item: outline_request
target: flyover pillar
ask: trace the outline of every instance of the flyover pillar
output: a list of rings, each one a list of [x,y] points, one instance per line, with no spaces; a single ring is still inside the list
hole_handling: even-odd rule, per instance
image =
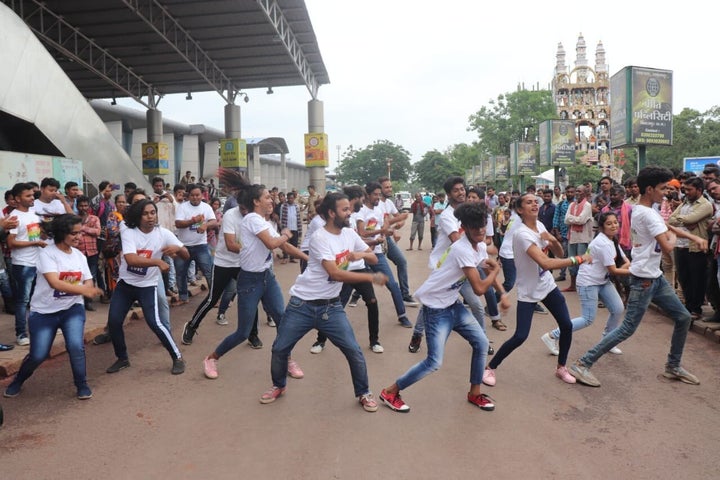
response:
[[[149,108],[146,113],[147,137],[147,142],[161,144],[163,141],[163,135],[162,112],[154,108]],[[169,183],[173,183],[178,180],[174,172],[178,171],[181,166],[177,165],[173,170],[173,180]],[[147,173],[148,177],[148,182],[152,184],[152,178],[157,174],[155,173]],[[158,159],[157,172],[160,173],[159,156]],[[146,170],[144,164],[143,169]]]
[[[324,113],[323,102],[316,99],[314,99],[308,102],[308,133],[324,133]],[[309,183],[314,185],[318,194],[324,197],[326,189],[325,172],[325,167],[309,167],[310,181]]]
[[[260,144],[254,144],[252,152],[252,180],[254,184],[262,184],[261,166],[260,157]]]

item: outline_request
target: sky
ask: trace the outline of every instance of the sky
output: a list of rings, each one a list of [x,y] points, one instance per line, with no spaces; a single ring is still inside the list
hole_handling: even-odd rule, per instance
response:
[[[580,4],[529,1],[483,2],[476,0],[447,0],[443,2],[396,0],[339,1],[335,0],[305,0],[331,84],[320,86],[318,97],[324,104],[324,127],[329,139],[330,169],[335,169],[340,155],[348,148],[363,149],[377,140],[387,140],[410,151],[412,162],[418,162],[428,150],[444,151],[455,144],[477,141],[477,133],[468,131],[469,117],[501,94],[512,92],[522,83],[527,89],[551,87],[559,42],[566,50],[566,65],[574,67],[576,42],[581,32],[586,40],[588,64],[594,66],[596,45],[602,41],[611,75],[628,65],[673,70],[673,114],[689,107],[702,112],[720,104],[715,83],[720,76],[720,64],[714,51],[717,45],[715,16],[709,14],[706,4],[694,0],[663,5],[613,0]],[[285,137],[292,161],[303,161],[303,136],[307,131],[307,102],[312,99],[306,87],[274,87],[274,95],[267,95],[264,88],[247,90],[251,102],[240,102],[242,137]],[[165,96],[158,107],[166,118],[190,124],[203,124],[224,130],[224,100],[216,93],[194,93],[190,102],[182,95]]]

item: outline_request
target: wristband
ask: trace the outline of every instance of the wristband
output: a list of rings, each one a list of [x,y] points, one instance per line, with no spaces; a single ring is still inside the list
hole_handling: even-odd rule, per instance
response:
[[[579,265],[583,263],[584,263],[584,258],[581,256],[576,256],[576,260],[578,264]]]
[[[577,259],[574,257],[570,257],[571,265],[573,266],[577,265]]]

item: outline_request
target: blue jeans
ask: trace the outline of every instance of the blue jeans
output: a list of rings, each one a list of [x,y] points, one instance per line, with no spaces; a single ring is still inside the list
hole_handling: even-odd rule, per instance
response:
[[[572,340],[572,324],[564,297],[556,286],[542,301],[553,316],[560,328],[558,365],[565,365]],[[489,367],[493,369],[497,368],[507,356],[524,343],[528,336],[531,328],[533,314],[538,303],[517,301],[516,330],[511,338],[503,344],[489,363]]]
[[[75,386],[79,388],[87,385],[86,380],[86,361],[84,343],[85,310],[83,303],[76,303],[68,309],[48,314],[44,314],[36,312],[31,312],[28,321],[31,341],[29,354],[25,357],[13,382],[22,385],[44,361],[48,358],[58,329],[62,331],[69,359]]]
[[[369,266],[372,271],[382,273],[388,277],[386,285],[391,294],[395,308],[398,317],[406,315],[406,312],[402,293],[398,284],[395,280],[394,276],[387,262],[386,255],[379,253],[375,253],[378,260],[377,264]]]
[[[216,347],[215,352],[219,358],[236,346],[245,341],[250,334],[258,311],[258,306],[261,300],[267,313],[277,322],[278,330],[283,320],[284,309],[282,291],[271,268],[262,272],[248,272],[240,269],[237,279],[237,294],[238,326],[235,332],[229,335]]]
[[[598,299],[602,300],[610,314],[603,332],[603,336],[616,328],[619,324],[624,311],[622,300],[616,288],[612,282],[608,281],[605,284],[588,286],[577,286],[578,295],[581,301],[582,312],[582,316],[572,319],[573,331],[576,331],[592,325],[596,317],[598,306]],[[549,334],[554,338],[560,338],[560,330],[557,328]]]
[[[16,301],[15,310],[15,330],[16,336],[27,335],[27,328],[26,323],[28,306],[33,288],[36,274],[36,267],[31,267],[20,265],[12,265],[12,277],[15,287],[15,297]]]
[[[137,287],[120,280],[117,284],[112,296],[109,307],[108,326],[116,357],[120,359],[128,359],[127,347],[125,341],[123,325],[126,316],[135,300],[140,303],[146,323],[156,335],[173,359],[181,358],[181,354],[171,335],[170,329],[165,326],[162,321],[158,301],[158,286]]]
[[[462,296],[470,308],[472,314],[479,324],[484,332],[485,330],[485,322],[484,307],[482,304],[479,296],[475,294],[469,281],[465,281],[459,290],[460,295]]]
[[[498,310],[496,294],[494,287],[490,286],[484,295],[489,316],[490,316],[491,320],[497,320],[501,318]],[[478,271],[482,280],[486,279],[487,275],[483,268],[478,267]]]
[[[586,252],[588,247],[588,243],[574,243],[572,244],[568,244],[567,253],[567,257],[578,256],[582,256]],[[571,276],[577,276],[579,267],[579,265],[569,266],[569,271]]]
[[[517,270],[513,259],[506,258],[499,256],[499,259],[503,270],[503,274],[504,280],[502,284],[505,292],[509,292],[513,287],[516,281]],[[500,300],[500,296],[498,292],[494,292],[496,293],[496,301],[499,302]]]
[[[387,253],[387,258],[395,264],[397,269],[399,286],[402,296],[405,297],[410,295],[409,290],[409,286],[407,264],[406,258],[392,237],[387,237],[387,244],[388,248]]]
[[[200,245],[188,246],[184,247],[189,251],[190,255],[189,260],[185,260],[177,256],[174,260],[176,271],[176,280],[180,299],[184,301],[188,299],[188,271],[190,262],[194,260],[198,268],[200,268],[208,283],[212,275],[212,271],[213,261],[206,243]]]
[[[3,269],[0,273],[0,293],[4,299],[12,299],[14,298],[13,294],[13,290],[10,281],[11,281],[7,271]]]
[[[286,385],[287,367],[290,354],[296,343],[312,329],[316,329],[325,335],[345,356],[349,364],[355,397],[370,393],[365,359],[340,301],[327,305],[312,305],[293,295],[288,302],[283,320],[277,327],[278,333],[272,347],[271,373],[273,385],[283,389]]]
[[[645,279],[633,276],[630,277],[630,289],[625,316],[621,325],[604,336],[602,340],[582,356],[579,361],[585,366],[589,368],[603,355],[611,349],[632,335],[638,327],[651,301],[666,313],[674,322],[670,351],[667,358],[667,367],[679,367],[684,347],[691,320],[691,315],[675,294],[674,290],[662,275],[655,279]]]
[[[469,342],[472,348],[470,375],[470,384],[479,385],[482,381],[482,377],[485,366],[489,342],[485,334],[478,323],[459,301],[449,307],[438,309],[423,306],[420,313],[424,318],[426,328],[427,350],[427,357],[412,367],[396,381],[400,390],[405,389],[441,367],[446,343],[450,333],[454,330]]]

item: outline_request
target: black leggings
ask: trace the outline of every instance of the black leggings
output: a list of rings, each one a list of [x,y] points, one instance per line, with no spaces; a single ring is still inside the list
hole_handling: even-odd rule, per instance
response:
[[[565,299],[556,286],[542,301],[555,319],[560,329],[558,365],[566,365],[568,355],[572,340],[572,324]],[[526,340],[530,331],[534,310],[536,303],[517,301],[517,313],[516,330],[511,338],[506,341],[500,348],[490,362],[488,366],[493,369],[497,368],[504,359],[508,356]]]

